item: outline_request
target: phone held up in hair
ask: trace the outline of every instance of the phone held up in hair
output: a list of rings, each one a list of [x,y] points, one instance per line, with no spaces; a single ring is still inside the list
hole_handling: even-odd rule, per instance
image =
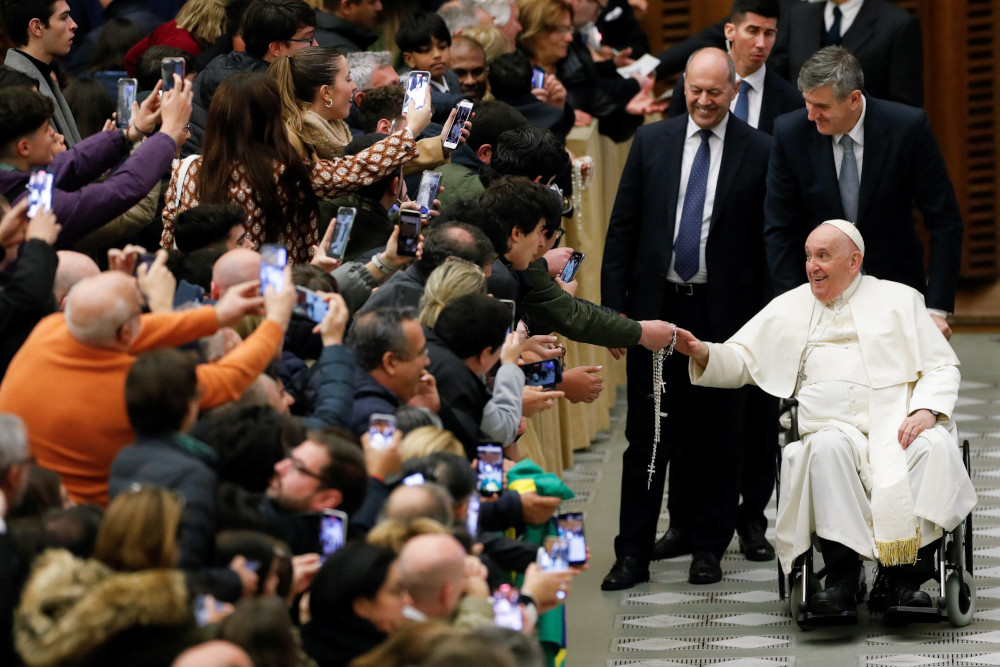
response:
[[[587,560],[586,543],[584,529],[583,512],[567,512],[558,514],[557,521],[558,534],[567,541],[567,555],[569,566],[582,566]]]
[[[284,285],[284,269],[287,263],[287,250],[283,245],[265,244],[260,248],[261,261],[260,274],[260,294],[264,295],[268,286],[272,287],[275,292],[280,292]]]
[[[499,493],[503,490],[503,448],[497,443],[490,443],[477,446],[477,488],[481,495],[487,496]]]
[[[173,75],[177,74],[179,78],[183,80],[185,76],[185,62],[184,58],[170,57],[162,59],[161,64],[162,92],[166,92],[173,89],[175,84]]]
[[[135,100],[138,83],[136,79],[132,78],[119,78],[117,84],[118,88],[116,110],[116,127],[120,129],[125,129],[131,124],[132,106]]]
[[[328,309],[328,302],[323,299],[318,293],[301,286],[295,286],[297,299],[293,309],[293,313],[299,315],[317,323],[321,322],[326,316]]]
[[[447,137],[443,142],[443,146],[450,150],[455,149],[459,144],[465,124],[471,115],[473,103],[467,100],[461,100],[457,106],[458,110],[452,124]]]
[[[419,243],[419,238],[421,222],[421,217],[418,211],[407,209],[400,209],[399,230],[397,245],[397,254],[401,256],[416,257]]]
[[[327,256],[333,259],[342,260],[346,251],[354,221],[357,213],[357,208],[343,206],[338,208],[337,216],[331,224],[334,224],[333,238],[327,251]]]
[[[425,103],[427,90],[430,82],[430,72],[415,70],[410,72],[407,79],[404,102],[402,113],[406,116],[411,100],[415,109],[422,109]]]
[[[348,523],[347,513],[333,509],[325,509],[320,520],[319,541],[321,562],[325,562],[327,558],[338,550],[345,542]]]
[[[30,220],[41,210],[52,209],[52,191],[54,176],[53,172],[44,167],[37,167],[32,169],[29,179],[28,186],[29,195],[28,196],[29,205],[28,206],[27,216]]]
[[[510,325],[508,333],[515,331],[517,327],[516,302],[514,300],[506,299],[497,299],[502,303],[506,304],[510,309]]]
[[[539,89],[543,88],[545,79],[545,72],[543,68],[536,66],[534,66],[532,70],[531,83],[532,89]]]
[[[544,538],[543,548],[538,551],[536,561],[544,571],[564,571],[568,570],[570,566],[568,553],[569,547],[568,541],[564,537],[551,535]]]
[[[428,219],[430,211],[433,207],[433,202],[436,196],[442,176],[441,172],[429,171],[423,171],[417,195],[416,202],[420,208],[420,213],[423,218]]]
[[[521,607],[519,603],[519,591],[508,584],[501,584],[492,597],[494,620],[494,624],[498,627],[519,631],[523,630],[523,620]]]
[[[562,380],[562,370],[560,360],[556,359],[548,359],[526,364],[521,367],[526,379],[526,384],[532,386],[539,386],[546,389],[554,389]]]
[[[565,283],[568,283],[573,281],[586,255],[582,252],[574,251],[567,262],[559,278]]]
[[[369,444],[374,449],[384,449],[391,445],[396,429],[396,415],[388,414],[375,413],[370,416],[369,423]]]

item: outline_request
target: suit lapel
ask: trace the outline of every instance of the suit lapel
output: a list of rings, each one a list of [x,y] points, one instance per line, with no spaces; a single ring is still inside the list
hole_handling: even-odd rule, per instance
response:
[[[865,44],[872,36],[875,31],[878,18],[878,9],[874,1],[865,1],[862,5],[854,21],[842,38],[842,46],[855,53],[859,47]]]
[[[816,182],[822,185],[824,195],[827,200],[831,211],[835,211],[835,217],[844,218],[844,213],[839,188],[839,180],[833,155],[832,140],[830,136],[820,134],[815,128],[815,123],[810,121],[809,141],[807,150],[815,172]]]
[[[777,76],[769,67],[765,72],[760,111],[757,129],[771,135],[773,128],[773,121],[776,116],[777,96],[772,83],[772,77]]]
[[[684,115],[679,117],[683,122],[672,123],[673,127],[668,128],[661,151],[658,155],[662,156],[660,160],[659,178],[653,180],[654,186],[659,193],[659,198],[663,203],[663,212],[665,213],[664,240],[668,248],[672,248],[672,243],[676,222],[676,212],[679,195],[681,168],[688,117]]]
[[[710,239],[738,173],[746,150],[746,137],[749,127],[730,113],[723,145],[723,151],[718,180],[716,184],[712,216],[710,221],[709,234]]]
[[[886,142],[886,136],[890,129],[886,119],[879,114],[879,106],[870,97],[866,96],[865,101],[866,107],[864,129],[864,150],[862,162],[862,173],[859,191],[858,220],[859,224],[864,218],[864,212],[867,205],[871,200],[886,160],[887,149]]]

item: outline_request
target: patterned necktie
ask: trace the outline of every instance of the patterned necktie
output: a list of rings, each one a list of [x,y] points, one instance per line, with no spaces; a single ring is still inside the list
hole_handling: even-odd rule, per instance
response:
[[[709,142],[710,130],[700,129],[701,142],[693,161],[686,190],[679,230],[674,242],[674,270],[686,282],[698,271],[700,260],[700,249],[705,200],[711,156]]]
[[[749,107],[748,96],[748,92],[754,89],[747,80],[743,79],[739,85],[739,91],[733,113],[736,117],[745,122],[748,122]]]
[[[834,6],[833,11],[833,21],[830,29],[825,35],[825,42],[824,46],[835,45],[839,46],[842,40],[841,31],[841,26],[842,12],[838,6]]]
[[[859,178],[856,158],[854,151],[854,141],[850,136],[845,134],[839,142],[843,150],[843,155],[839,177],[839,186],[845,219],[857,225],[858,218]]]

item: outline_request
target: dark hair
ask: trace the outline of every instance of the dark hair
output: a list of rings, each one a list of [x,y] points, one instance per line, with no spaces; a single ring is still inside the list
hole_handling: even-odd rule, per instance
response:
[[[130,49],[143,39],[144,35],[142,30],[136,23],[126,18],[116,17],[107,21],[101,29],[89,61],[89,72],[110,71],[125,71],[124,56]]]
[[[354,348],[358,363],[366,373],[381,366],[384,353],[391,351],[401,358],[406,358],[408,351],[408,342],[403,327],[404,320],[415,320],[416,316],[412,309],[388,308],[379,308],[363,315],[354,321],[348,335],[346,344]]]
[[[499,255],[505,253],[507,249],[507,238],[501,225],[494,214],[489,209],[484,207],[476,200],[460,200],[444,208],[431,224],[432,228],[451,221],[462,222],[480,229],[493,245],[494,252]]]
[[[364,455],[361,446],[351,434],[337,429],[326,428],[308,431],[308,440],[324,446],[330,460],[320,472],[320,481],[324,488],[336,489],[341,492],[342,500],[338,508],[350,515],[356,512],[361,508],[367,493],[368,479]]]
[[[4,65],[0,65],[0,90],[12,86],[24,86],[30,88],[36,87],[37,83],[33,78],[17,70],[11,68]]]
[[[404,477],[418,472],[424,475],[425,479],[435,482],[446,489],[456,505],[460,503],[474,491],[476,482],[476,475],[471,466],[470,462],[467,458],[446,452],[436,452],[426,456],[409,459],[403,463],[402,472]]]
[[[395,40],[400,52],[414,52],[431,44],[431,37],[436,38],[439,42],[451,46],[451,35],[443,18],[434,12],[416,11],[403,20],[396,33]]]
[[[502,346],[507,330],[510,325],[510,308],[493,297],[482,294],[466,294],[452,300],[443,307],[433,328],[444,344],[461,359],[477,356],[487,347],[491,352]]]
[[[503,132],[494,147],[488,170],[487,181],[502,176],[522,176],[533,180],[540,176],[543,182],[568,172],[571,165],[565,146],[549,129],[532,126],[523,126]]]
[[[170,251],[167,262],[167,267],[174,276],[177,281],[184,280],[190,284],[199,286],[209,292],[211,288],[212,272],[215,262],[225,253],[222,249],[214,247],[204,247],[185,254],[179,251]]]
[[[49,19],[53,14],[56,0],[4,0],[0,13],[4,30],[16,46],[21,47],[26,46],[29,40],[28,31],[30,21],[35,18],[39,19],[43,27],[49,28]]]
[[[338,292],[338,284],[336,279],[332,275],[312,264],[297,264],[292,267],[292,281],[294,285],[301,286],[314,291],[333,292]]]
[[[225,9],[226,24],[225,28],[227,36],[231,38],[241,34],[243,17],[252,0],[228,0]]]
[[[153,351],[140,355],[129,370],[125,383],[125,399],[129,421],[138,435],[161,435],[178,431],[189,411],[191,401],[198,396],[198,383],[195,360],[191,354],[170,348]]]
[[[116,110],[116,103],[110,96],[106,87],[98,81],[92,79],[80,78],[72,81],[65,91],[65,100],[73,114],[77,127],[82,138],[86,138],[102,131],[105,123]]]
[[[450,257],[457,257],[471,262],[480,267],[485,267],[492,262],[495,252],[493,244],[480,229],[470,224],[459,222],[446,222],[431,227],[425,233],[425,240],[422,258],[416,262],[416,268],[422,273],[427,276]]]
[[[302,26],[315,26],[315,12],[304,0],[253,0],[242,15],[242,34],[247,54],[258,59],[262,58],[267,54],[270,43],[277,41],[282,42],[290,40]]]
[[[183,58],[185,62],[185,73],[190,74],[198,71],[197,60],[188,52],[179,48],[161,45],[157,45],[149,48],[139,59],[136,66],[136,77],[139,89],[145,91],[153,89],[162,76],[162,59],[168,57]]]
[[[531,88],[532,65],[522,53],[515,52],[499,55],[490,65],[488,77],[490,89],[496,99],[500,100],[530,94]]]
[[[102,510],[96,506],[86,505],[78,505],[74,507],[51,509],[42,516],[42,533],[38,544],[40,552],[49,548],[63,548],[81,558],[90,558],[94,553],[97,535],[103,516]]]
[[[225,530],[218,533],[215,537],[215,566],[220,567],[228,567],[229,563],[237,556],[242,556],[249,561],[255,561],[259,563],[258,573],[259,579],[257,594],[262,592],[275,555],[275,538],[265,533],[248,530]]]
[[[397,430],[405,434],[415,429],[426,426],[432,426],[438,428],[442,428],[442,423],[440,417],[429,409],[422,406],[415,406],[403,405],[396,409],[395,414],[397,422],[396,425]]]
[[[480,197],[480,203],[491,210],[504,227],[508,239],[515,227],[525,235],[532,233],[541,219],[546,218],[551,209],[552,197],[545,186],[520,176],[504,176],[489,185]]]
[[[508,130],[529,125],[528,121],[523,114],[507,103],[497,100],[491,100],[478,103],[475,108],[475,117],[467,143],[475,152],[483,145],[489,145],[495,148],[502,133]]]
[[[232,613],[225,617],[218,626],[217,638],[232,642],[246,651],[255,667],[288,667],[298,664],[298,649],[288,608],[282,600],[276,597],[262,597],[238,600]]]
[[[264,73],[242,72],[230,76],[221,83],[214,96],[207,115],[203,144],[205,148],[197,186],[199,199],[203,203],[224,203],[230,201],[229,189],[235,166],[244,175],[263,214],[263,243],[274,242],[287,225],[292,228],[291,237],[285,242],[295,244],[317,210],[317,199],[311,183],[309,169],[290,142],[282,119],[280,95],[276,81]],[[275,181],[274,162],[282,163],[284,170]],[[280,0],[255,0],[255,5],[259,2],[276,2]],[[289,226],[289,219],[298,223]]]
[[[0,155],[6,154],[12,143],[38,130],[51,119],[55,106],[50,99],[27,87],[19,86],[12,86],[0,90]]]
[[[213,410],[199,433],[199,437],[217,452],[216,469],[219,479],[235,483],[252,492],[262,492],[266,490],[274,473],[274,465],[286,456],[282,441],[284,422],[276,411],[268,405],[255,405],[233,404]]]
[[[744,21],[746,13],[754,13],[767,18],[780,19],[780,3],[776,0],[734,0],[731,9],[729,22],[736,24]]]
[[[385,118],[391,121],[402,117],[402,109],[404,98],[404,84],[396,83],[374,88],[366,92],[362,98],[359,108],[359,121],[361,129],[366,133],[372,133],[376,131],[378,121]]]
[[[472,635],[507,649],[513,656],[518,667],[542,667],[547,663],[540,643],[535,639],[515,630],[491,625],[484,625],[471,631]]]
[[[246,212],[236,204],[227,203],[225,204],[204,204],[190,208],[179,214],[175,223],[175,241],[178,249],[183,253],[190,253],[196,250],[215,245],[221,245],[228,239],[232,228],[246,223]]]
[[[401,176],[401,169],[397,169],[388,175],[370,184],[354,190],[355,194],[363,198],[378,202],[387,191],[394,179]],[[355,138],[344,147],[343,156],[355,155],[372,146],[381,140],[385,139],[387,135],[375,132],[371,132]],[[368,96],[366,95],[362,104],[364,104]]]
[[[60,491],[61,479],[58,473],[38,465],[30,466],[26,489],[20,504],[11,510],[9,518],[40,517],[48,510],[62,508],[63,502]]]
[[[338,627],[337,622],[342,619],[354,617],[353,600],[360,598],[374,599],[387,577],[389,570],[397,555],[393,551],[358,541],[351,541],[327,558],[312,582],[309,602],[312,622],[328,629]]]

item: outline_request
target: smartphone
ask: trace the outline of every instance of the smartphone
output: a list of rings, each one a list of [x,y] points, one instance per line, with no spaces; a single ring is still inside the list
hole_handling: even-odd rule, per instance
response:
[[[521,608],[519,602],[519,591],[508,584],[502,584],[497,590],[492,597],[494,620],[496,626],[518,631],[523,630],[523,620]]]
[[[508,333],[515,331],[517,327],[516,304],[514,300],[506,299],[499,299],[499,301],[503,303],[508,305],[510,309],[510,327]]]
[[[534,66],[532,71],[531,82],[532,89],[539,89],[543,88],[545,79],[545,72],[543,68],[536,66]]]
[[[480,499],[478,495],[472,493],[468,499],[466,518],[466,528],[470,536],[475,539],[478,533],[478,526],[480,507]]]
[[[543,547],[539,549],[536,561],[544,571],[564,571],[569,569],[568,547],[568,543],[566,539],[559,536],[547,536],[544,540]]]
[[[416,201],[420,209],[420,213],[422,217],[426,218],[430,217],[429,213],[433,206],[433,202],[437,193],[442,174],[434,171],[424,171],[421,178]]]
[[[375,413],[370,416],[369,423],[369,429],[370,445],[376,449],[383,449],[389,446],[392,442],[396,429],[396,415]]]
[[[166,92],[174,88],[174,83],[173,74],[177,74],[183,80],[185,76],[185,62],[184,58],[172,57],[162,58],[161,64],[162,92]]]
[[[119,78],[117,83],[118,87],[117,97],[116,122],[116,126],[120,129],[126,129],[131,123],[132,105],[135,100],[138,82],[133,78]]]
[[[560,276],[560,278],[565,284],[573,281],[585,257],[585,253],[573,251]]]
[[[343,206],[338,208],[337,217],[331,224],[334,224],[333,238],[327,251],[327,255],[333,259],[342,260],[346,251],[357,210],[356,208]]]
[[[191,606],[198,627],[203,627],[209,624],[209,614],[213,611],[219,611],[225,606],[221,601],[215,600],[213,605],[214,609],[209,607],[208,595],[196,595],[192,600]]]
[[[155,262],[156,255],[152,253],[142,253],[137,257],[133,271],[133,275],[138,276],[139,267],[145,265],[148,271],[150,266]]]
[[[27,215],[30,220],[41,210],[52,208],[52,190],[54,174],[43,167],[37,167],[32,169],[29,179],[28,185],[29,195],[29,204]]]
[[[400,209],[399,227],[400,227],[397,243],[397,254],[402,256],[416,257],[419,241],[419,235],[421,223],[421,217],[419,212],[407,209]]]
[[[314,322],[319,323],[324,319],[328,311],[328,303],[317,293],[304,287],[295,286],[297,299],[296,303],[293,307],[293,312]]]
[[[459,144],[465,124],[471,115],[473,103],[467,100],[461,100],[457,106],[458,110],[454,119],[447,138],[443,142],[443,147],[450,149],[455,149]]]
[[[341,511],[333,509],[325,509],[320,520],[319,542],[320,546],[320,558],[322,563],[345,543],[348,520],[347,514]]]
[[[481,495],[489,495],[500,493],[503,488],[503,448],[497,443],[490,443],[477,446],[477,487]]]
[[[403,115],[407,114],[410,101],[412,100],[415,109],[419,109],[423,108],[425,102],[427,90],[430,80],[430,73],[427,71],[422,71],[414,70],[409,73],[407,80],[403,107],[402,111]]]
[[[548,359],[541,361],[525,364],[521,368],[524,373],[526,380],[526,384],[532,386],[537,386],[548,389],[552,389],[562,381],[562,369],[559,359]]]
[[[283,245],[265,244],[260,248],[261,261],[260,274],[260,292],[263,296],[267,286],[271,286],[275,292],[280,292],[284,285],[284,269],[287,263],[287,250]]]
[[[580,566],[587,562],[587,550],[584,529],[583,512],[568,512],[559,514],[557,518],[557,526],[559,535],[567,540],[567,554],[569,566]]]
[[[256,573],[260,570],[261,563],[260,561],[252,560],[246,560],[245,565],[246,569],[252,572]]]

